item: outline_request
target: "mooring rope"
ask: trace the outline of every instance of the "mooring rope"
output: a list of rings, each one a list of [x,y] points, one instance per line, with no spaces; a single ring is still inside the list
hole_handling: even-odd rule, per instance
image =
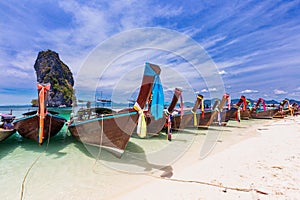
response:
[[[102,142],[104,131],[104,126],[103,128],[104,124],[103,119],[104,118],[104,114],[101,114],[101,134],[100,138],[99,151],[97,156],[95,160],[95,162],[93,166],[93,172],[95,172],[96,174],[95,167],[100,158],[101,150],[101,144],[103,141]]]
[[[175,182],[186,183],[193,183],[197,184],[206,185],[214,187],[222,188],[223,190],[223,192],[227,192],[227,190],[231,190],[243,192],[254,192],[265,195],[269,195],[268,193],[255,188],[244,188],[232,187],[226,186],[219,184],[211,183],[203,181],[190,180],[186,180],[171,178],[166,177],[156,176],[150,173],[149,176],[159,179]]]
[[[43,154],[47,152],[50,140],[51,127],[52,123],[52,115],[50,115],[50,120],[49,127],[48,138],[46,148],[44,152],[41,152],[41,153],[30,166],[27,171],[23,179],[22,183],[21,198],[19,199],[23,200],[25,187],[25,182],[31,170],[37,162],[41,157]]]

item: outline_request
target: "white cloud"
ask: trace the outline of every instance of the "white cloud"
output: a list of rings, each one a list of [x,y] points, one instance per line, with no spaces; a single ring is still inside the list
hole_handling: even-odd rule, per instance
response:
[[[224,70],[223,70],[219,71],[219,73],[220,75],[224,75],[228,73]]]
[[[16,56],[16,58],[10,62],[15,67],[22,70],[28,70],[33,71],[33,67],[35,63],[35,59],[36,59],[38,54],[37,52],[29,51],[20,51]]]
[[[244,94],[253,93],[258,93],[258,91],[256,90],[247,89],[240,92],[240,93]]]
[[[259,50],[258,51],[252,52],[248,54],[241,56],[239,56],[222,61],[216,62],[216,65],[220,68],[228,68],[240,65],[248,62],[252,60],[252,58],[256,56],[261,53],[265,53]]]
[[[299,99],[300,97],[300,92],[298,91],[296,92],[295,92],[288,94],[294,98]]]
[[[217,91],[217,88],[210,88],[208,89],[202,89],[201,91],[202,93],[215,92]]]
[[[287,94],[287,92],[283,90],[275,89],[273,90],[274,94],[279,95],[283,94]]]
[[[31,77],[29,73],[23,72],[19,70],[13,69],[9,69],[6,71],[6,75],[8,75],[10,77],[22,78],[26,78],[26,79]]]
[[[289,11],[296,8],[298,1],[278,5],[274,2],[262,2],[257,6],[253,6],[253,2],[242,1],[238,2],[228,2],[219,6],[215,3],[191,2],[177,2],[156,4],[146,0],[131,0],[119,2],[105,0],[94,2],[85,2],[74,0],[67,0],[56,3],[49,1],[38,3],[30,0],[25,4],[14,4],[3,1],[0,6],[6,12],[0,20],[0,67],[2,71],[17,76],[23,76],[29,80],[35,81],[35,76],[33,68],[34,61],[39,50],[51,49],[59,53],[61,58],[71,69],[75,75],[91,50],[101,42],[110,36],[119,32],[133,28],[161,26],[174,29],[193,37],[195,41],[201,43],[205,48],[209,48],[208,53],[216,62],[220,75],[228,73],[233,77],[224,76],[225,84],[236,85],[247,83],[247,88],[256,88],[262,94],[269,91],[270,98],[276,97],[275,93],[285,94],[288,92],[281,90],[273,90],[279,82],[275,82],[280,77],[280,88],[290,88],[290,82],[297,82],[297,73],[289,73],[282,77],[282,66],[286,67],[286,71],[292,71],[300,65],[299,54],[300,39],[299,35],[300,27],[296,15],[291,15]],[[217,85],[197,84],[205,81],[199,79],[195,80],[199,74],[191,73],[185,66],[181,65],[183,77],[188,77],[195,90],[208,87],[215,91],[214,87],[220,89]],[[144,54],[135,62],[142,66],[145,60],[156,63],[173,64],[162,61],[169,58],[165,55],[151,56]],[[134,61],[133,57],[122,57],[131,68]],[[300,91],[300,85],[296,85],[291,89],[295,92]],[[112,85],[116,79],[112,75],[110,81],[104,83]],[[177,39],[173,39],[164,46],[172,46]],[[184,24],[189,20],[185,29],[179,29],[181,23]],[[50,14],[42,9],[55,10]],[[191,51],[186,46],[182,51]],[[0,84],[2,88],[4,80],[3,76]],[[213,13],[220,13],[216,16],[211,17]],[[209,92],[209,89],[203,89],[203,92]],[[10,80],[16,85],[17,80]],[[246,93],[254,90],[243,90]],[[207,68],[203,63],[203,69]],[[21,85],[25,85],[23,79]],[[243,12],[246,8],[248,12]]]
[[[206,49],[207,49],[217,44],[217,43],[222,41],[226,39],[226,36],[222,36],[218,35],[219,36],[214,36],[202,42],[201,43],[202,46]]]

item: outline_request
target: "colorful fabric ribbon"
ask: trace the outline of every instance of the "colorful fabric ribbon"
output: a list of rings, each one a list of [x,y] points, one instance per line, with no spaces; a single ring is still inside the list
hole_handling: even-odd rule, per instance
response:
[[[223,124],[221,123],[222,119],[222,111],[220,111],[217,107],[216,110],[218,112],[218,116],[217,120],[219,125]]]
[[[259,107],[260,102],[262,102],[264,111],[266,111],[266,106],[265,102],[263,98],[259,98],[259,101],[258,99],[257,103],[255,107],[257,112],[257,108]]]
[[[241,121],[241,117],[240,108],[239,106],[237,109],[236,118],[236,119],[239,123]]]
[[[265,112],[266,110],[266,105],[264,101],[263,102],[263,108]]]
[[[155,75],[154,84],[153,83],[152,94],[151,111],[151,113],[155,120],[157,120],[163,117],[164,103],[164,95],[162,86],[159,75]]]
[[[232,109],[231,108],[231,99],[229,95],[227,96],[228,106],[228,110]]]
[[[137,129],[137,135],[141,138],[145,138],[147,134],[147,127],[145,118],[144,111],[136,101],[133,108],[139,113],[139,115]]]
[[[38,84],[37,87],[39,91],[39,109],[38,113],[39,117],[39,131],[38,140],[39,144],[41,144],[43,143],[44,133],[44,120],[47,114],[46,108],[45,105],[45,96],[48,90],[50,90],[50,84],[49,84],[45,86],[41,84]],[[50,137],[50,135],[47,136]]]
[[[288,100],[287,101],[288,105],[288,109],[290,112],[291,116],[295,115],[294,114],[294,110],[291,106]]]
[[[168,114],[167,121],[167,138],[170,142],[172,139],[172,114]]]
[[[180,116],[181,120],[184,114],[184,104],[182,95],[180,92]]]
[[[243,96],[242,100],[243,98],[243,111],[247,110],[246,109],[247,103],[246,97]]]
[[[197,116],[196,111],[195,113],[192,109],[191,111],[193,115],[194,126],[195,128],[198,124],[197,123]]]
[[[197,98],[200,99],[201,103],[201,117],[204,118],[204,112],[205,114],[204,107],[204,98],[203,97],[198,95]]]
[[[248,100],[246,100],[247,106],[249,106],[250,111],[252,111],[252,105],[250,101]]]

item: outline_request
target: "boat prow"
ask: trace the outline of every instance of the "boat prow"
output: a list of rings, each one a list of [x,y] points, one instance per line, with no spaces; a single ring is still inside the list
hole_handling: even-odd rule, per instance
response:
[[[0,142],[3,141],[15,133],[16,131],[12,123],[15,118],[16,117],[10,114],[2,114],[0,113],[1,120],[0,129]]]
[[[57,115],[56,116],[56,112],[48,112],[46,106],[47,97],[47,93],[50,89],[50,84],[38,84],[39,100],[39,106],[38,111],[32,111],[24,114],[23,118],[16,119],[13,123],[15,128],[22,137],[29,139],[39,142],[37,143],[42,144],[44,140],[56,135],[61,129],[65,125],[66,119]]]
[[[122,111],[118,113],[95,115],[90,115],[96,117],[84,120],[76,113],[73,120],[69,125],[68,129],[75,138],[85,144],[100,147],[112,153],[119,158],[123,154],[129,140],[140,118],[144,117],[143,116],[143,110],[150,96],[155,79],[160,73],[160,67],[154,64],[146,63],[144,73],[140,90],[137,100],[133,108]]]

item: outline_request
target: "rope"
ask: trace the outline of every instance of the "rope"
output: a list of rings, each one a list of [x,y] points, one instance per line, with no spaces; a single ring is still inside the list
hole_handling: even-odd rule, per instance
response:
[[[231,190],[243,192],[251,192],[253,191],[260,194],[267,195],[268,195],[268,193],[257,189],[255,188],[242,188],[234,187],[224,186],[221,184],[216,184],[202,181],[190,180],[186,180],[170,178],[164,177],[156,176],[152,174],[148,174],[151,176],[158,179],[161,179],[169,181],[184,183],[194,183],[204,185],[213,186],[211,187],[216,187],[224,189],[223,192],[227,192],[227,190]]]
[[[101,114],[101,134],[100,138],[99,151],[97,157],[96,156],[95,162],[93,166],[93,170],[96,174],[95,167],[97,163],[100,158],[101,150],[101,142],[103,141],[102,137],[103,138],[104,129],[103,124],[104,124],[103,120],[104,114]]]
[[[239,106],[237,109],[237,121],[240,122],[241,120],[241,111]]]
[[[217,110],[218,114],[218,124],[221,125],[222,123],[222,111]]]
[[[22,183],[22,187],[20,200],[23,200],[25,187],[25,182],[31,170],[41,157],[43,154],[47,152],[50,140],[50,136],[52,123],[52,117],[50,114],[50,120],[49,127],[48,138],[46,148],[44,152],[41,152],[41,153],[30,166],[27,171],[23,179]]]

